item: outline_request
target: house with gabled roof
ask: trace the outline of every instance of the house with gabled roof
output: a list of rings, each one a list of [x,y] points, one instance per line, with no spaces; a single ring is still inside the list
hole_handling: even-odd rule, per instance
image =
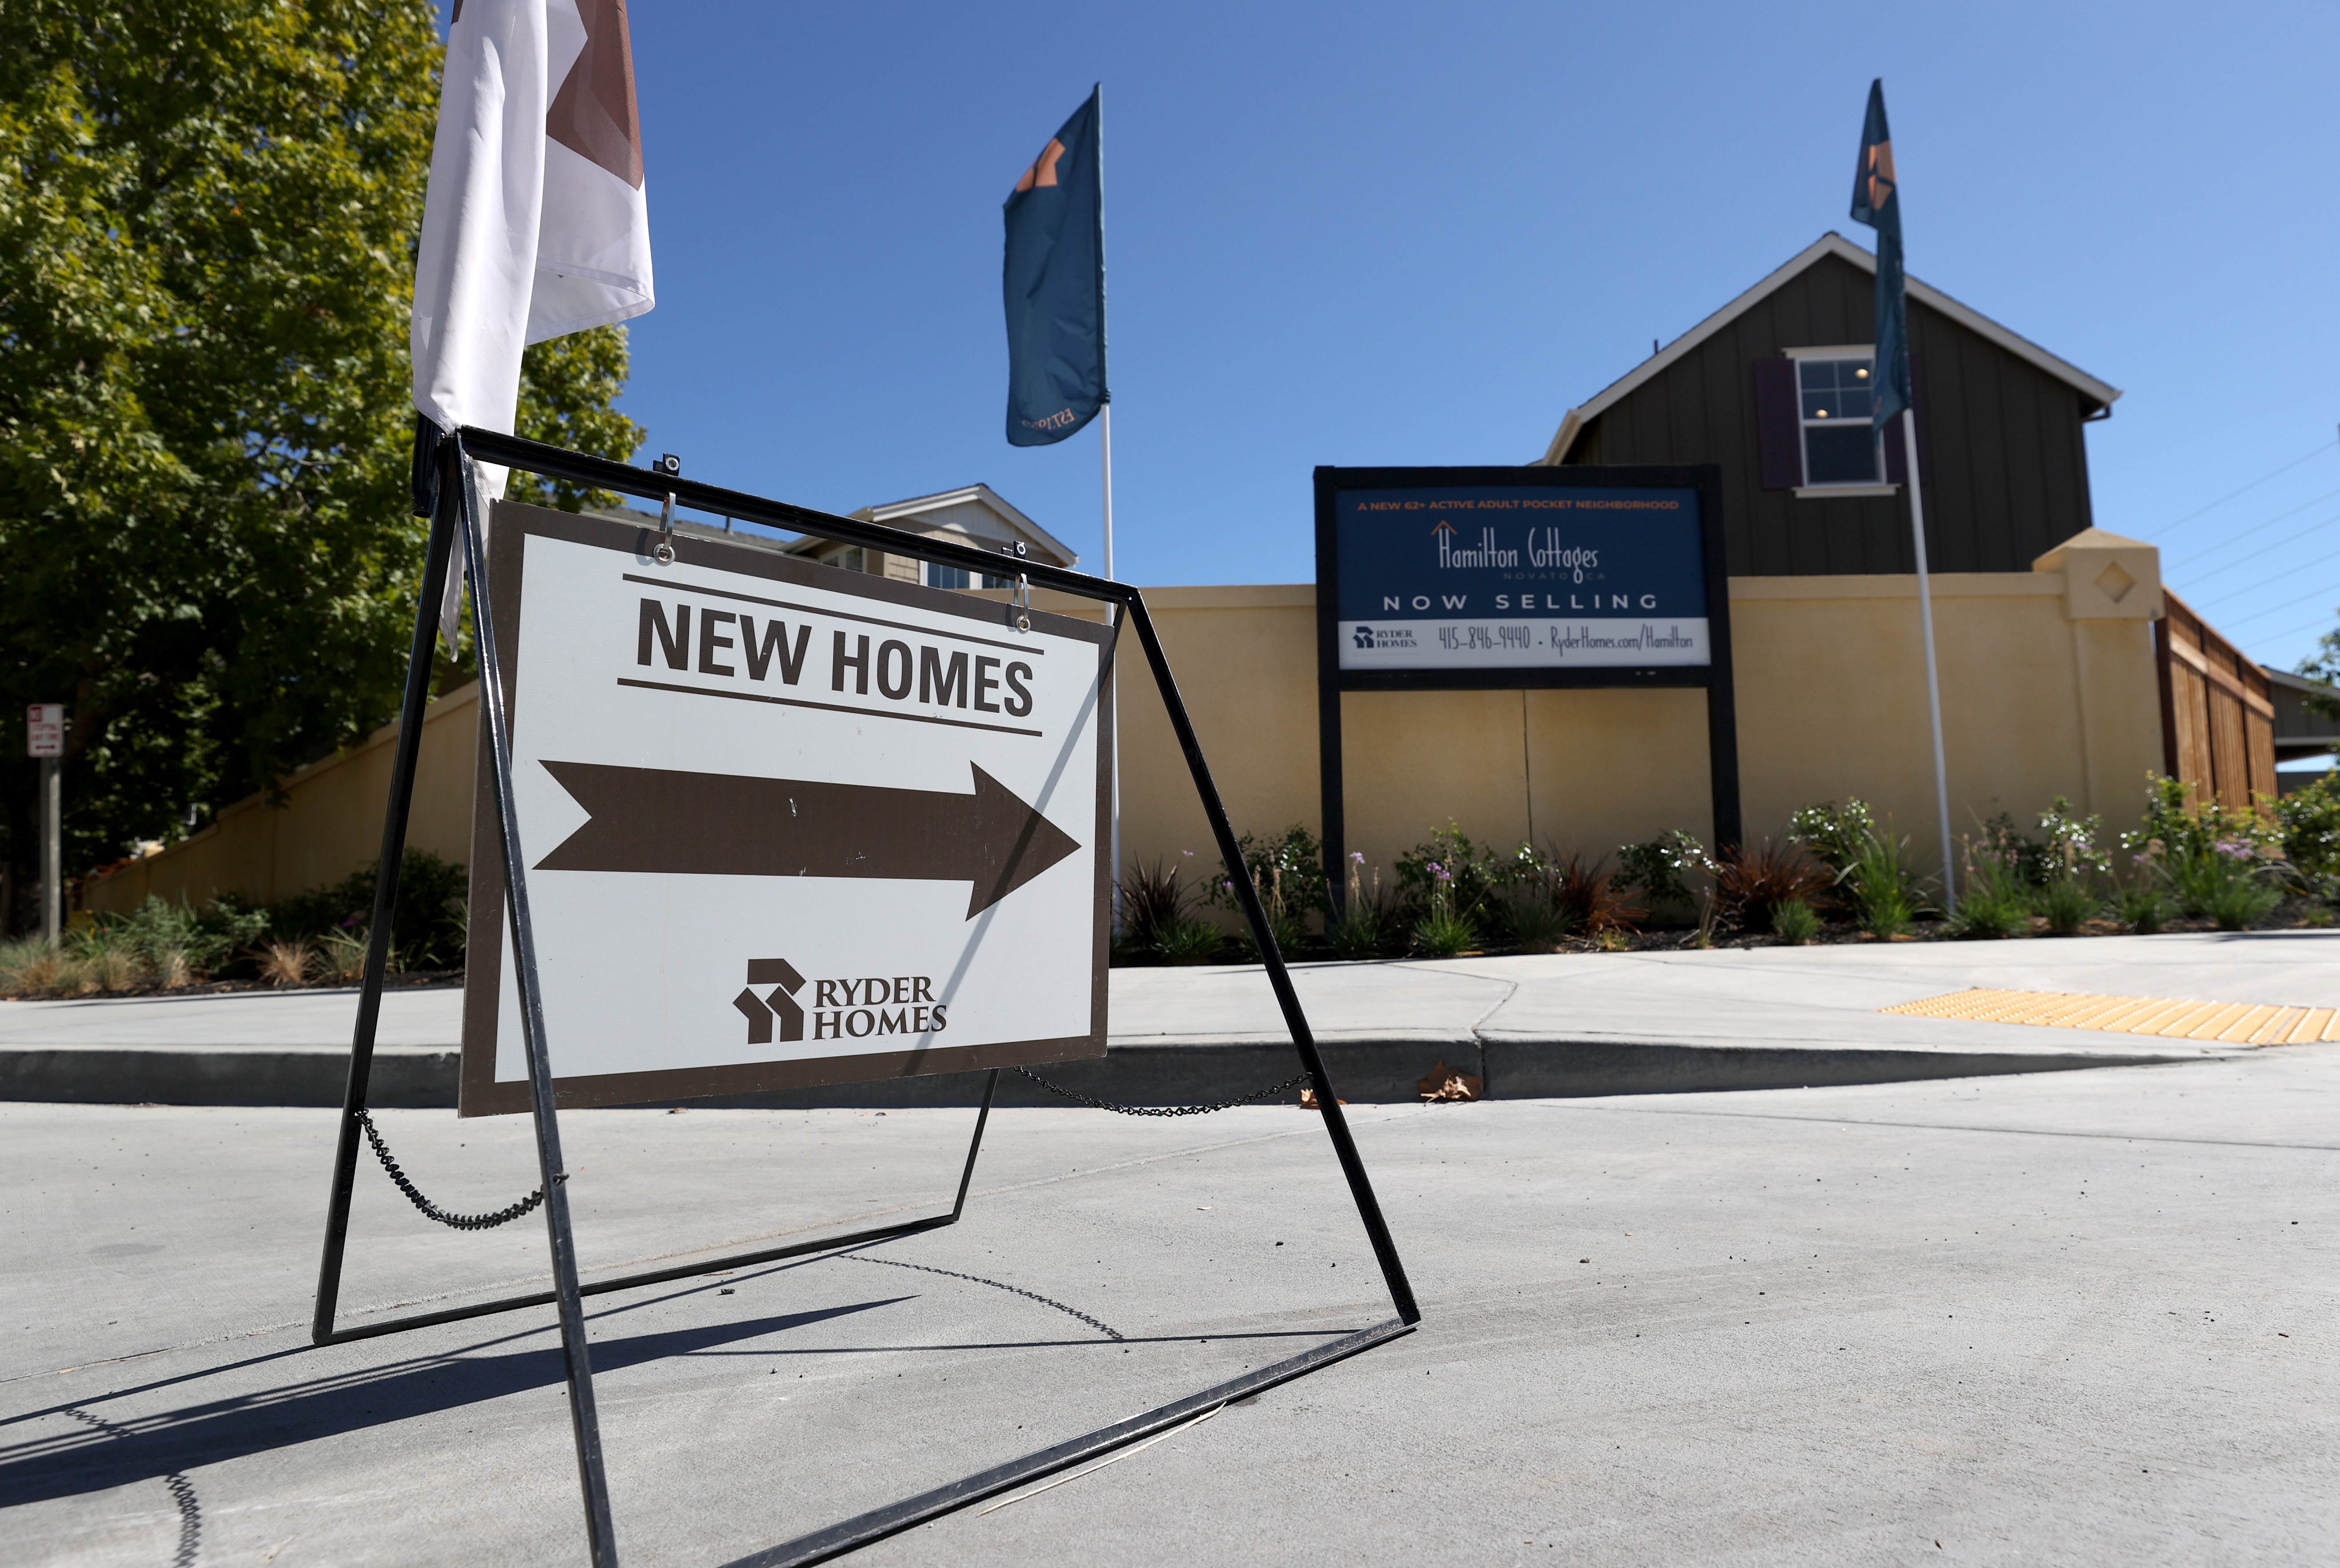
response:
[[[1079,560],[1071,549],[982,482],[954,490],[860,508],[848,514],[853,519],[940,538],[1018,559],[1070,568]],[[831,565],[943,588],[1006,588],[1014,582],[1013,568],[977,581],[969,571],[876,551],[810,536],[788,543],[787,551]]]
[[[1730,572],[1736,577],[1914,572],[1899,420],[1879,450],[1867,437],[1876,258],[1831,231],[1565,416],[1539,463],[1717,462],[1723,469]],[[2084,430],[2109,414],[2122,392],[1948,294],[1911,276],[1907,292],[1914,404],[1932,571],[2028,571],[2038,556],[2093,525]]]
[[[2236,807],[2276,792],[2274,714],[2266,674],[2188,610],[2165,616],[2157,551],[2094,525],[2085,427],[2109,416],[2121,390],[1917,277],[1907,280],[1913,409],[1872,440],[1870,389],[1876,258],[1831,231],[1563,417],[1539,464],[1716,463],[1721,468],[1728,569],[1732,579],[1909,577],[1916,570],[1901,422],[1914,418],[1930,573],[2028,573],[2107,554],[2083,596],[2152,620],[2164,770]]]

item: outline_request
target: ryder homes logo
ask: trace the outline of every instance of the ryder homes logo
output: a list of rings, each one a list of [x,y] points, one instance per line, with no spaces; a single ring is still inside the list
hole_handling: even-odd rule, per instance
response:
[[[810,982],[785,958],[750,959],[747,966],[748,986],[733,998],[733,1006],[747,1018],[749,1045],[769,1045],[776,1037],[782,1042],[803,1041],[808,1013],[798,996],[809,982],[815,988],[810,1017],[814,1039],[861,1038],[883,1035],[941,1033],[947,1026],[947,1004],[934,1001],[930,977],[917,976],[820,979]],[[773,987],[759,997],[757,987]]]

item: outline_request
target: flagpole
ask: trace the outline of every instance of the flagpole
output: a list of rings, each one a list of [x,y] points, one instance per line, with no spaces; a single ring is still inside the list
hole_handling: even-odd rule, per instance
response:
[[[1938,808],[1943,858],[1943,884],[1946,912],[1956,913],[1955,862],[1947,785],[1946,759],[1921,495],[1914,410],[1905,410],[1901,416],[1911,513]]]
[[[1113,928],[1116,937],[1121,931],[1123,911],[1121,891],[1121,797],[1119,759],[1120,715],[1116,707],[1110,742],[1110,798],[1111,823],[1110,846],[1113,898]],[[1107,581],[1118,581],[1115,575],[1113,523],[1113,491],[1110,400],[1100,406],[1103,504],[1103,570]],[[1117,607],[1112,612],[1117,630],[1122,617]]]

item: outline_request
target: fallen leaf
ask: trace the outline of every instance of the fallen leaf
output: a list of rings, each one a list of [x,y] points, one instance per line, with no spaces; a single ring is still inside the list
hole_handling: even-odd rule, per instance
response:
[[[1418,1091],[1424,1103],[1445,1102],[1469,1102],[1480,1099],[1483,1082],[1482,1077],[1465,1075],[1449,1067],[1441,1058],[1428,1076],[1418,1081]]]
[[[1320,1106],[1314,1088],[1306,1088],[1300,1091],[1300,1108],[1308,1109],[1318,1109]],[[1336,1103],[1343,1105],[1349,1104],[1345,1099],[1339,1099]]]

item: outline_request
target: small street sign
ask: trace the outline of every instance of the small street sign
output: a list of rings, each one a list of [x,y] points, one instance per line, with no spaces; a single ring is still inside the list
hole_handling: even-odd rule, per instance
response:
[[[34,758],[61,758],[64,749],[64,706],[57,703],[35,703],[27,706],[27,755]]]
[[[1036,613],[1027,632],[1000,603],[816,564],[759,542],[679,534],[661,565],[659,531],[609,520],[500,503],[489,532],[491,599],[507,676],[514,786],[558,1099],[564,1107],[749,1092],[1103,1056],[1108,946],[1106,627]],[[525,1111],[530,1102],[487,747],[482,739],[474,835],[471,929],[460,1103],[463,1116]]]

